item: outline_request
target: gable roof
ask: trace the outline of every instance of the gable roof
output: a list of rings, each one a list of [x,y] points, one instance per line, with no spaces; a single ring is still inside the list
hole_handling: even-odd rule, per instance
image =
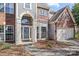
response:
[[[57,20],[60,15],[64,10],[65,9],[67,8],[70,15],[74,23],[76,23],[72,14],[69,8],[67,6],[57,11],[54,16],[51,17],[49,21],[54,21],[52,22],[56,21],[57,21]]]
[[[65,7],[61,9],[56,12],[55,15],[50,18],[50,21],[55,21],[63,11],[66,7]]]

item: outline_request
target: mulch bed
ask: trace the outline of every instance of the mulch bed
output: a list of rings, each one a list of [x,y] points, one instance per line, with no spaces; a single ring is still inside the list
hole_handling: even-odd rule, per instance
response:
[[[30,56],[32,54],[28,51],[26,51],[23,45],[17,45],[19,46],[13,45],[12,46],[10,49],[6,49],[0,50],[0,56]]]
[[[42,49],[54,48],[65,48],[69,46],[61,42],[58,42],[54,40],[40,40],[34,44],[36,47],[41,49],[44,48]]]

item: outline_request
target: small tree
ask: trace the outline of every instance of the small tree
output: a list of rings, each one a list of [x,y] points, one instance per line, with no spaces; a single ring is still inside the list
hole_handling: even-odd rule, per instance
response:
[[[76,22],[79,27],[79,3],[76,3],[73,7],[72,12]]]

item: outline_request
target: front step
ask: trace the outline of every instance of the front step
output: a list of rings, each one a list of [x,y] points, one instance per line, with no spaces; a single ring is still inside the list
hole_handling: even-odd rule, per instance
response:
[[[23,44],[26,46],[31,45],[34,43],[32,42],[24,42]]]

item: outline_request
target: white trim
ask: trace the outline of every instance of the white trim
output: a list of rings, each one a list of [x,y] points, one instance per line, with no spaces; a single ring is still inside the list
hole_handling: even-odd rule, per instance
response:
[[[22,12],[19,17],[20,21],[25,13],[26,14],[30,15],[30,18],[31,16],[33,20],[33,16],[31,12],[29,11],[25,11],[27,12]]]
[[[16,13],[15,17],[16,21],[15,19],[15,44],[19,44],[17,42],[18,39],[17,38],[18,35],[17,34],[17,24],[18,26],[17,20],[19,19],[18,14],[18,2],[16,5],[15,15]]]
[[[64,9],[58,17],[55,22],[57,22],[59,18],[60,18],[63,13],[65,9]]]
[[[76,23],[74,18],[70,10],[70,9],[67,8],[72,19],[74,23]]]
[[[67,9],[74,23],[76,23],[72,14],[69,8],[66,7],[63,11],[56,20],[55,22],[59,21],[58,20],[60,16],[61,18],[61,16],[63,13],[65,9]]]
[[[31,39],[30,34],[31,36],[30,32],[30,28],[31,30],[32,26],[22,25],[20,26],[23,27],[23,31],[21,30],[22,31],[21,34],[22,36],[23,34],[23,38],[21,37],[22,40],[28,40],[27,39],[30,41]],[[25,39],[24,36],[24,27],[27,27],[29,30],[29,38],[27,38]]]
[[[6,13],[6,8],[5,7],[6,3],[4,3],[4,13]]]

